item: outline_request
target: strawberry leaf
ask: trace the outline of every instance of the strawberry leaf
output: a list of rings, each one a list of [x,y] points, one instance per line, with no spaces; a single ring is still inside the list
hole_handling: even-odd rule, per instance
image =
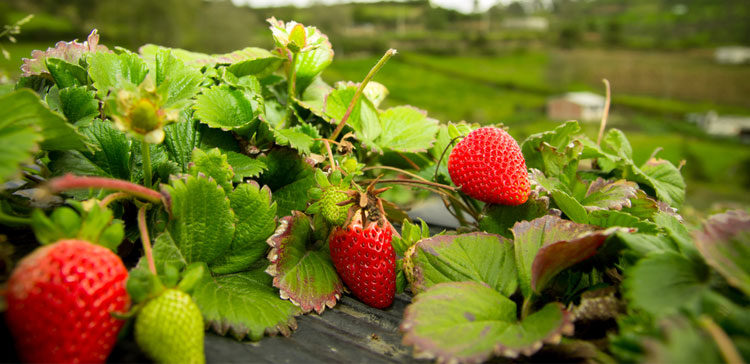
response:
[[[382,149],[388,149],[399,152],[424,152],[431,148],[435,141],[435,136],[438,131],[438,121],[427,117],[427,112],[410,106],[400,106],[388,109],[380,114],[380,120],[382,128],[382,132],[377,140],[378,146]]]
[[[203,314],[204,320],[211,329],[222,335],[230,335],[239,340],[247,337],[253,340],[259,340],[266,334],[272,335],[281,334],[287,336],[298,326],[294,317],[300,313],[299,309],[290,302],[279,298],[278,290],[271,286],[271,277],[264,272],[266,266],[261,266],[250,271],[218,276],[204,275],[204,279],[198,282],[194,288],[192,294],[193,298]]]
[[[525,159],[528,168],[534,168],[542,170],[547,174],[546,165],[542,152],[543,148],[553,151],[559,150],[565,148],[570,142],[573,136],[577,134],[581,131],[580,127],[576,121],[569,121],[564,124],[559,126],[552,131],[535,134],[528,137],[521,145],[521,149]]]
[[[667,251],[678,252],[677,246],[668,238],[662,235],[655,235],[639,233],[626,233],[618,232],[617,237],[639,256],[644,256],[653,251],[662,252]]]
[[[228,251],[220,258],[213,262],[210,266],[212,271],[220,274],[233,273],[247,269],[267,252],[266,239],[273,234],[276,224],[276,203],[271,202],[271,192],[268,187],[261,188],[255,181],[238,185],[236,189],[228,194],[230,205],[234,213],[235,233]]]
[[[518,269],[519,284],[525,297],[529,297],[533,293],[539,294],[554,276],[563,270],[593,256],[608,237],[620,229],[597,230],[594,226],[581,224],[559,218],[555,216],[547,215],[529,222],[519,222],[513,228],[516,262]]]
[[[343,283],[339,277],[331,260],[327,244],[319,244],[315,239],[310,220],[305,214],[294,210],[291,216],[287,216],[281,219],[278,229],[268,240],[268,244],[272,247],[269,257],[271,264],[266,271],[273,277],[273,285],[281,290],[281,298],[288,299],[293,303],[301,308],[304,313],[314,310],[319,314],[323,312],[326,307],[333,308],[344,290]]]
[[[14,127],[14,130],[29,128],[39,133],[42,137],[39,146],[46,150],[66,150],[70,149],[81,150],[87,150],[85,139],[61,114],[51,111],[32,90],[23,89],[4,95],[0,96],[0,108],[2,112],[0,116],[0,124]]]
[[[404,333],[403,344],[414,346],[415,356],[421,358],[436,358],[439,363],[479,363],[488,359],[494,354],[514,358],[520,354],[531,355],[538,351],[545,343],[559,343],[562,334],[571,335],[573,330],[571,316],[558,304],[552,303],[521,321],[517,320],[515,303],[498,292],[482,284],[474,282],[451,282],[439,284],[414,297],[412,304],[407,307],[400,328]]]
[[[516,269],[512,241],[497,235],[479,232],[459,235],[444,235],[420,240],[416,245],[414,253],[406,259],[407,273],[412,289],[416,293],[421,292],[439,283],[470,281],[484,283],[506,296],[512,295],[517,289]]]
[[[620,210],[624,207],[631,207],[630,199],[637,196],[638,187],[636,183],[627,181],[623,179],[615,181],[608,181],[601,178],[598,178],[590,184],[584,198],[580,202],[588,211],[599,210]]]
[[[214,180],[200,177],[188,176],[185,180],[179,179],[173,179],[170,185],[165,185],[163,191],[168,197],[171,219],[167,225],[167,229],[170,233],[177,247],[185,258],[187,263],[202,262],[209,264],[226,253],[231,243],[235,230],[234,213],[230,208],[230,203],[225,192]]]
[[[195,113],[195,117],[202,123],[207,125],[212,128],[219,128],[226,131],[231,130],[237,131],[246,134],[252,134],[257,127],[262,108],[255,99],[257,95],[254,91],[240,89],[236,89],[226,85],[214,86],[209,89],[204,89],[202,94],[197,97],[194,107]]]
[[[218,64],[232,64],[228,69],[238,77],[252,74],[262,77],[262,75],[271,73],[277,68],[281,61],[281,59],[264,49],[253,47],[249,47],[229,53],[223,54],[215,54],[211,55],[203,53],[189,51],[177,48],[171,48],[150,44],[145,44],[138,49],[143,58],[151,61],[155,61],[156,55],[161,51],[168,51],[177,58],[183,61],[188,66],[199,70],[202,66],[212,67]],[[266,62],[267,59],[273,59],[273,62]],[[260,64],[265,64],[266,68],[260,67]]]
[[[667,251],[654,251],[625,271],[625,280],[623,281],[624,295],[633,307],[641,309],[658,316],[676,312],[681,308],[696,306],[702,294],[709,289],[710,270],[703,264],[697,264],[689,259],[675,252]]]
[[[203,80],[203,75],[196,69],[185,66],[183,61],[174,56],[170,51],[163,50],[156,53],[155,60],[155,78],[157,89],[157,93],[166,94],[167,98],[164,102],[163,107],[180,107],[184,106],[184,102],[194,97],[199,92],[199,87]]]
[[[94,53],[89,60],[89,66],[88,71],[91,78],[100,98],[105,98],[110,91],[130,88],[140,85],[144,80],[149,70],[147,65],[136,53],[126,52],[120,54],[108,53]]]
[[[189,117],[185,121],[170,124],[164,127],[165,137],[163,144],[169,153],[170,160],[174,161],[180,168],[182,172],[188,172],[188,164],[191,160],[193,149],[198,146],[202,134],[197,120]]]
[[[353,129],[357,138],[371,148],[378,148],[375,140],[382,132],[382,128],[377,111],[369,99],[361,96],[355,104],[347,121],[347,125]],[[356,92],[357,85],[351,84],[340,84],[332,91],[327,95],[323,112],[324,118],[332,123],[338,124],[342,119]]]
[[[231,151],[224,151],[227,157],[227,161],[232,167],[234,174],[233,182],[242,182],[244,178],[251,177],[258,177],[261,173],[267,169],[266,165],[258,159],[254,159],[243,154]]]
[[[529,221],[545,215],[549,209],[549,198],[545,196],[540,198],[537,193],[532,192],[528,200],[524,204],[513,206],[494,204],[486,205],[484,214],[479,223],[480,230],[501,235],[507,238],[513,238],[511,229],[516,222],[523,221]]]
[[[305,51],[298,54],[298,58],[296,64],[296,85],[298,93],[304,91],[322,71],[332,63],[334,54],[331,44],[328,39],[324,34],[320,33],[322,39],[317,48],[309,51]],[[314,29],[314,27],[307,27]]]
[[[227,156],[221,153],[218,148],[209,149],[207,153],[197,148],[193,150],[191,166],[189,171],[191,175],[196,176],[201,174],[214,179],[218,185],[224,189],[226,193],[232,192],[233,188],[232,179],[233,181],[233,171],[227,160]]]
[[[629,171],[634,175],[634,179],[638,182],[649,186],[654,189],[657,198],[675,208],[679,208],[685,200],[685,192],[686,184],[679,170],[671,162],[660,159],[651,159],[639,168],[631,164],[629,166]]]
[[[694,234],[696,245],[708,264],[719,272],[730,284],[743,291],[746,295],[750,296],[750,216],[742,211],[737,210],[712,216],[704,225],[702,231],[698,231]]]
[[[21,68],[24,77],[28,77],[34,75],[39,75],[43,73],[49,73],[46,64],[46,60],[52,58],[56,58],[64,60],[72,64],[78,64],[81,59],[93,52],[109,52],[106,46],[98,45],[99,40],[99,36],[95,28],[87,38],[87,42],[79,43],[75,40],[70,42],[58,42],[54,48],[49,48],[45,51],[35,50],[31,53],[31,59],[23,59],[23,64]]]
[[[65,116],[69,122],[78,125],[90,123],[95,117],[99,116],[99,104],[95,97],[95,93],[84,86],[73,87],[62,89],[59,94],[61,103],[61,111]]]
[[[590,213],[588,217],[588,223],[594,225],[605,228],[618,226],[623,227],[628,227],[637,228],[639,232],[652,233],[657,233],[658,229],[657,225],[649,221],[645,221],[627,213],[613,210],[595,210]]]
[[[82,67],[76,64],[69,63],[64,60],[55,58],[48,58],[45,60],[47,69],[52,76],[59,89],[63,89],[71,87],[86,86],[88,75],[86,70]]]
[[[287,128],[274,130],[275,139],[277,144],[284,146],[288,146],[305,154],[311,154],[311,148],[315,142],[314,137],[303,132],[299,126],[292,128]]]
[[[302,211],[306,209],[308,199],[307,194],[309,189],[315,187],[314,169],[309,160],[305,159],[291,149],[274,149],[267,156],[259,158],[269,169],[259,178],[258,182],[270,187],[273,193],[273,198],[278,205],[278,216],[286,216],[291,215],[292,210]]]

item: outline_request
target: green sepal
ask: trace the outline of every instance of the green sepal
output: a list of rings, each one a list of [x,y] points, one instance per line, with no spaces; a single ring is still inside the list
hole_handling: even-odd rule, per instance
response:
[[[126,285],[126,289],[133,303],[140,303],[157,296],[165,289],[159,278],[144,267],[136,267],[130,271]]]

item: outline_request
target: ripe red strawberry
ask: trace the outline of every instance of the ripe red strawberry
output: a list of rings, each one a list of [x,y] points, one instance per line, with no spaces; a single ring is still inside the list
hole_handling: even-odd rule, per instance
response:
[[[381,228],[376,222],[371,222],[364,230],[358,214],[346,228],[336,227],[332,232],[329,239],[329,244],[332,260],[337,271],[345,284],[355,296],[369,306],[377,308],[385,308],[391,305],[395,296],[396,284],[396,255],[391,244],[392,236],[391,226],[386,220]]]
[[[504,130],[493,127],[484,127],[475,130],[470,133],[453,148],[448,161],[448,170],[454,184],[461,187],[462,191],[475,199],[489,203],[509,205],[520,205],[527,201],[530,189],[526,164],[519,146],[515,140]]]
[[[125,283],[128,273],[119,257],[106,248],[82,240],[62,240],[52,244],[41,247],[19,262],[8,282],[6,321],[15,341],[20,359],[26,362],[44,362],[97,363],[104,362],[114,346],[118,333],[124,322],[111,316],[111,312],[124,312],[128,310],[130,301],[125,289]]]

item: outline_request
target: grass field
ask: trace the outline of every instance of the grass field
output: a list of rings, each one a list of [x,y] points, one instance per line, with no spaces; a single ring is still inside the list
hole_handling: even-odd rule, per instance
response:
[[[510,127],[509,131],[519,142],[531,134],[555,128],[560,122],[546,119],[545,106],[547,96],[561,91],[562,84],[573,89],[594,89],[585,81],[563,80],[553,81],[555,70],[563,71],[554,59],[542,53],[525,53],[489,58],[431,56],[407,53],[397,56],[376,75],[375,80],[387,86],[390,91],[385,107],[397,104],[410,104],[427,110],[431,116],[444,122],[463,120],[484,124],[501,122]],[[737,104],[716,104],[718,98],[700,103],[675,99],[663,100],[661,95],[615,95],[609,126],[625,130],[633,148],[634,160],[642,164],[659,148],[656,156],[678,164],[684,159],[686,163],[682,170],[688,184],[686,204],[704,212],[716,204],[739,204],[750,207],[750,147],[735,140],[709,137],[695,126],[684,122],[684,113],[713,109],[747,114],[750,109]],[[377,59],[373,57],[354,59],[336,59],[325,75],[326,80],[361,80]],[[737,80],[726,77],[721,81],[741,92],[745,86],[740,84],[745,75],[745,69],[741,67],[722,71],[736,71]],[[582,124],[585,133],[595,139],[599,123]],[[691,97],[697,97],[704,91],[694,91]],[[634,93],[638,89],[625,89]],[[615,91],[620,90],[619,86],[613,86]],[[711,69],[715,65],[704,65]]]

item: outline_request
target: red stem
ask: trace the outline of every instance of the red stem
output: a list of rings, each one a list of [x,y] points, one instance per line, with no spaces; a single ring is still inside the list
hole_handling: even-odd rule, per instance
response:
[[[122,180],[100,177],[89,177],[77,176],[70,174],[53,179],[48,182],[47,187],[54,193],[68,190],[79,189],[98,188],[103,189],[114,190],[128,193],[134,196],[153,203],[161,203],[162,196],[160,193],[137,184]]]
[[[146,222],[146,211],[150,205],[145,204],[139,209],[138,216],[138,224],[141,236],[142,243],[145,255],[148,263],[149,269],[155,276],[157,274],[154,260],[152,252],[150,240],[148,232],[148,228]]]

